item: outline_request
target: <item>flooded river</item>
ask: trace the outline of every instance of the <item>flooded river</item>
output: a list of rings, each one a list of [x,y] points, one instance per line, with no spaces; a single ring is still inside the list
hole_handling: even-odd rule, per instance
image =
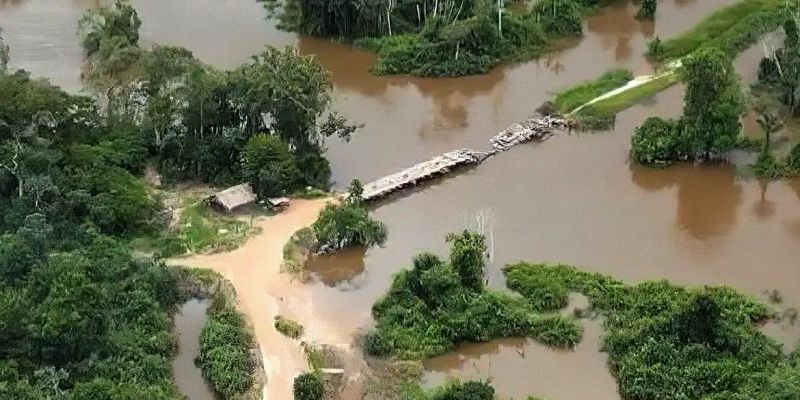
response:
[[[445,234],[471,225],[478,213],[488,216],[493,232],[493,262],[489,270],[491,285],[503,287],[502,265],[519,260],[566,262],[631,281],[662,278],[690,285],[728,284],[765,299],[764,291],[779,290],[785,308],[800,306],[800,181],[764,184],[742,177],[735,166],[677,166],[662,170],[630,165],[628,158],[630,134],[649,115],[674,116],[681,114],[683,89],[678,85],[619,115],[614,132],[556,136],[542,143],[519,146],[477,167],[379,205],[374,215],[389,226],[387,246],[367,252],[350,252],[316,261],[312,267],[313,314],[347,336],[369,325],[371,304],[387,290],[393,274],[408,264],[414,255],[425,250],[446,254]],[[309,39],[276,31],[263,17],[263,10],[253,0],[134,0],[143,19],[142,42],[185,45],[205,61],[226,69],[239,63],[266,44],[296,44],[304,54],[312,54],[333,73],[336,109],[352,120],[366,125],[349,144],[331,141],[328,153],[339,188],[355,177],[367,181],[395,171],[442,152],[461,147],[485,148],[491,135],[527,117],[555,91],[617,67],[629,68],[637,74],[649,73],[652,68],[642,55],[649,40],[656,35],[664,39],[686,30],[731,0],[661,0],[656,24],[635,20],[636,6],[620,0],[587,19],[585,38],[560,43],[563,49],[536,61],[497,68],[485,76],[450,79],[426,79],[370,76],[373,55],[322,39]],[[504,396],[540,395],[552,400],[617,399],[615,383],[605,367],[605,355],[598,352],[600,328],[586,321],[586,338],[574,352],[556,352],[519,340],[465,346],[457,352],[428,362],[425,381],[434,382],[451,373],[490,378]],[[68,88],[75,88],[81,61],[77,38],[65,37],[86,2],[29,0],[0,3],[0,23],[12,48],[12,65],[30,69]],[[752,79],[760,52],[755,48],[736,60],[744,79]],[[786,343],[797,342],[797,327],[771,326],[769,332]]]

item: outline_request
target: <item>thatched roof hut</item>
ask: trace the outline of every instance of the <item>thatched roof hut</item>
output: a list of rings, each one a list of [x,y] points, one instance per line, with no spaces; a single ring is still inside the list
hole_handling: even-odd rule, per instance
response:
[[[253,203],[256,201],[256,197],[249,183],[245,183],[228,188],[217,193],[208,198],[208,201],[211,205],[220,210],[230,212],[239,207]]]

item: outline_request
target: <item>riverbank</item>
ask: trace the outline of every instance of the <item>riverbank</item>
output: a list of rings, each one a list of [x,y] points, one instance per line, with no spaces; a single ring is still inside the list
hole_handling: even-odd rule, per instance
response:
[[[211,269],[221,274],[234,285],[238,296],[239,308],[252,323],[263,361],[267,381],[262,398],[266,400],[292,399],[292,382],[295,376],[307,369],[306,359],[300,343],[282,335],[273,328],[275,315],[285,315],[301,323],[305,329],[305,341],[312,342],[323,339],[327,342],[340,339],[326,326],[313,317],[310,288],[292,280],[291,276],[280,272],[283,246],[294,232],[313,223],[320,211],[330,199],[325,198],[313,200],[293,200],[286,211],[276,216],[256,219],[255,224],[262,232],[254,236],[237,249],[230,252],[210,255],[197,255],[185,258],[173,259],[172,263],[194,267]]]

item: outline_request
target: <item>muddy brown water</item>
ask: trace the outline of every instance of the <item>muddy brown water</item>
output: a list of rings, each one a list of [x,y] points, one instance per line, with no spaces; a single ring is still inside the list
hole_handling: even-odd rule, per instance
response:
[[[172,363],[176,383],[181,393],[187,396],[189,400],[219,400],[218,396],[203,378],[200,370],[194,363],[195,358],[199,356],[200,341],[200,335],[207,317],[206,312],[209,306],[209,300],[191,299],[180,306],[174,317],[174,330],[178,343],[178,352]]]
[[[800,181],[763,183],[744,177],[737,165],[680,165],[665,169],[649,169],[628,163],[629,135],[648,115],[679,116],[683,89],[676,86],[620,114],[613,133],[559,135],[545,142],[520,146],[481,165],[377,205],[374,215],[390,227],[387,246],[362,253],[355,251],[315,260],[311,267],[314,316],[349,335],[370,325],[370,305],[388,289],[393,273],[408,265],[413,255],[426,250],[446,255],[445,234],[471,225],[479,213],[491,223],[493,260],[488,272],[492,286],[503,287],[502,265],[520,260],[571,263],[631,281],[662,278],[688,285],[727,284],[764,299],[764,291],[776,289],[784,296],[780,308],[800,307]],[[299,37],[274,30],[257,3],[247,0],[196,0],[133,0],[143,19],[142,42],[184,45],[206,61],[225,69],[236,65],[266,45],[296,44],[302,53],[311,54],[331,71],[335,87],[334,108],[349,118],[366,126],[347,144],[331,140],[328,154],[338,188],[353,178],[369,181],[445,151],[461,147],[485,148],[489,137],[513,123],[526,118],[556,91],[616,67],[627,67],[639,75],[653,71],[642,55],[651,37],[668,38],[690,28],[709,14],[734,0],[661,1],[655,24],[635,21],[636,7],[627,1],[617,1],[588,18],[583,39],[559,42],[561,49],[536,61],[497,68],[485,76],[450,79],[427,79],[371,76],[368,70],[375,56],[327,40]],[[530,393],[555,400],[618,399],[615,382],[604,366],[605,354],[598,352],[600,328],[585,321],[587,336],[574,352],[556,352],[525,341],[502,341],[467,346],[427,363],[426,382],[435,382],[450,374],[491,378],[501,395],[518,397]],[[0,4],[0,22],[12,47],[12,62],[69,88],[81,66],[77,38],[64,37],[85,2],[29,0]],[[745,81],[752,81],[761,50],[752,48],[737,59],[737,66]],[[797,327],[776,324],[764,330],[788,345],[800,339]],[[748,158],[736,154],[731,160],[740,164]],[[41,33],[36,22],[49,24]],[[54,52],[40,43],[64,50]]]

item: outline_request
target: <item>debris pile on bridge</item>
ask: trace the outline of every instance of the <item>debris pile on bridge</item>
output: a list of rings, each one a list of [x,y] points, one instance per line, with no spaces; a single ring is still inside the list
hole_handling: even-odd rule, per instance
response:
[[[526,120],[520,123],[516,123],[496,135],[490,140],[490,144],[495,151],[505,151],[515,146],[535,139],[540,140],[546,139],[553,135],[556,129],[562,128],[566,128],[567,122],[561,118],[550,116],[541,116]]]
[[[488,157],[491,154],[469,149],[461,149],[448,152],[394,174],[379,179],[363,186],[362,198],[366,201],[376,200],[403,188],[415,185],[419,183],[447,173],[458,167],[462,166],[478,164]]]

